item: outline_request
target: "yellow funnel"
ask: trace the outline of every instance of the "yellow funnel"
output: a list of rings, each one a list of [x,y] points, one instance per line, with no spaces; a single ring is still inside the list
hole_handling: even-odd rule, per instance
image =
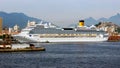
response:
[[[84,20],[80,20],[79,22],[79,26],[82,27],[84,26]]]

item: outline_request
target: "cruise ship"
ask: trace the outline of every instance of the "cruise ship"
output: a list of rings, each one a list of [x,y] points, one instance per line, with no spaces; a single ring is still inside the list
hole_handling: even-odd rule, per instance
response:
[[[34,22],[28,22],[28,24],[26,28],[22,29],[22,31],[18,34],[13,36],[15,39],[21,42],[97,42],[106,41],[108,40],[108,36],[106,32],[102,30],[98,29],[94,26],[92,28],[92,26],[90,27],[84,26],[84,20],[80,20],[77,27],[71,28],[60,28],[56,26],[51,24],[52,23],[45,23],[43,24],[42,20],[41,22],[37,24]]]

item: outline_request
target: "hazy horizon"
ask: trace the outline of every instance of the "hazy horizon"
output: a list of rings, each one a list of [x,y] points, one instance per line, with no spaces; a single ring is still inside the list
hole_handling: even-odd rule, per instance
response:
[[[15,12],[21,12],[27,14],[29,16],[30,16],[41,19],[47,21],[54,23],[61,26],[68,26],[70,24],[77,23],[80,19],[89,18],[87,17],[92,17],[96,19],[103,17],[108,18],[111,16],[117,14],[115,13],[119,13],[120,9],[119,10],[120,6],[120,3],[119,5],[120,1],[118,0],[89,0],[91,1],[85,0],[1,0],[0,5],[0,11],[4,11],[8,13]]]

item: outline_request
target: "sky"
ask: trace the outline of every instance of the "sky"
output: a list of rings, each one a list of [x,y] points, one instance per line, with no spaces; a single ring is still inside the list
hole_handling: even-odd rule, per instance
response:
[[[23,13],[31,17],[33,17],[41,19],[46,21],[51,22],[57,25],[62,26],[67,26],[71,24],[77,24],[80,19],[84,19],[90,17],[92,17],[96,19],[103,17],[108,18],[113,15],[118,14],[116,13],[120,13],[120,0],[0,0],[0,11],[3,11],[9,13],[14,12]]]

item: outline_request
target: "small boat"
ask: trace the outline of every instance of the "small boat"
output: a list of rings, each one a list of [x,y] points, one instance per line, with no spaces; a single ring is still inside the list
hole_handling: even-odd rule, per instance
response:
[[[43,47],[35,47],[35,45],[31,44],[14,44],[8,45],[2,44],[4,45],[0,45],[0,52],[22,52],[35,51],[45,51],[45,48]]]

